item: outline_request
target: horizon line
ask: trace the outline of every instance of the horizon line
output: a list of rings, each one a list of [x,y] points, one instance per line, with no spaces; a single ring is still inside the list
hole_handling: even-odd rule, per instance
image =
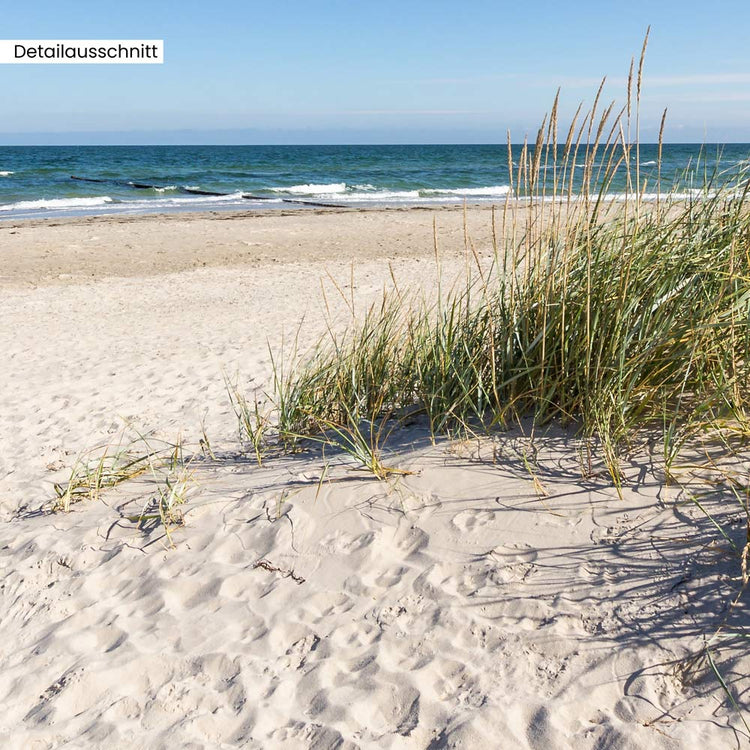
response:
[[[176,143],[162,142],[122,143],[118,142],[106,143],[82,143],[78,142],[60,143],[0,143],[0,148],[74,147],[128,147],[132,148],[153,147],[243,147],[307,147],[311,148],[324,147],[364,146],[371,147],[420,146],[499,146],[507,148],[507,141],[498,142],[462,141],[431,141],[369,142],[357,142],[283,143],[274,142],[258,143],[208,143],[194,142]],[[730,145],[750,145],[750,140],[736,140],[706,141],[692,140],[680,141],[664,140],[661,145],[719,146]],[[658,146],[659,141],[634,141],[629,145]],[[511,142],[511,146],[522,148],[525,142]],[[534,144],[526,143],[527,147],[533,149]],[[557,146],[562,147],[564,143]]]

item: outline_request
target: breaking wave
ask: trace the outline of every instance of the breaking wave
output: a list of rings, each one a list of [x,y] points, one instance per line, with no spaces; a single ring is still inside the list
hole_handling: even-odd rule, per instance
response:
[[[0,205],[0,211],[13,211],[36,210],[40,209],[61,210],[92,207],[103,206],[113,202],[112,198],[108,196],[98,196],[96,197],[47,199],[24,201],[2,205]]]

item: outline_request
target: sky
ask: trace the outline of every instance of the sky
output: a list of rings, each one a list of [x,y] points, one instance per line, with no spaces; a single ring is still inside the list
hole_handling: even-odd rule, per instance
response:
[[[165,39],[164,65],[0,65],[0,144],[257,143],[503,143],[510,128],[514,143],[533,136],[561,87],[560,121],[567,122],[580,102],[590,104],[603,75],[608,78],[603,97],[622,102],[631,58],[639,55],[645,31],[651,25],[641,100],[641,139],[655,142],[663,109],[668,110],[665,140],[673,142],[750,142],[750,3],[725,0],[719,3],[664,0],[552,2],[412,0],[287,0],[180,0],[3,0],[0,33],[2,39]]]

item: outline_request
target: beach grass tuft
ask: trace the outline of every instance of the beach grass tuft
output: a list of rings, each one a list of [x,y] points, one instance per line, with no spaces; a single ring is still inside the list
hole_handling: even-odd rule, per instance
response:
[[[151,467],[155,459],[169,460],[175,448],[154,448],[141,436],[127,439],[122,432],[117,438],[102,447],[90,449],[78,456],[72,466],[67,480],[63,483],[55,483],[54,488],[56,497],[50,505],[50,510],[68,512],[73,504],[85,500],[97,500],[103,490],[117,486],[147,472]]]
[[[330,332],[309,359],[275,383],[280,431],[295,435],[315,435],[356,422],[366,425],[416,412],[425,415],[433,435],[500,428],[531,414],[538,425],[551,421],[577,425],[583,438],[599,445],[615,487],[621,486],[620,460],[646,430],[661,430],[667,476],[683,445],[695,436],[731,422],[739,434],[747,434],[750,373],[750,174],[739,172],[706,174],[696,187],[700,165],[678,185],[649,184],[640,172],[638,131],[643,54],[631,73],[626,106],[600,105],[601,87],[589,112],[576,114],[563,144],[558,143],[557,98],[534,143],[515,153],[509,139],[509,173],[513,189],[501,210],[493,213],[494,245],[489,263],[481,260],[468,235],[465,242],[470,270],[462,287],[438,292],[437,300],[409,300],[396,288],[342,336]],[[614,200],[608,188],[624,176],[627,191]]]
[[[249,402],[240,389],[236,382],[231,382],[225,376],[225,385],[229,399],[237,420],[238,430],[238,437],[241,445],[249,447],[252,452],[259,467],[263,466],[263,459],[270,447],[270,410],[261,410],[257,394],[253,397],[253,402]]]

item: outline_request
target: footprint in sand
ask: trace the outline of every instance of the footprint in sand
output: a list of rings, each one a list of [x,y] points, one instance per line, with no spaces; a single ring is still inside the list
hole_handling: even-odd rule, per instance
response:
[[[330,727],[325,727],[315,723],[308,723],[293,721],[285,726],[273,731],[269,737],[272,742],[268,745],[280,750],[296,750],[300,748],[314,748],[318,750],[327,750],[335,748],[339,750],[353,750],[356,746],[349,742],[345,742],[341,734],[336,730]]]
[[[372,588],[387,589],[397,585],[409,569],[401,565],[388,566],[384,569],[375,569],[371,571],[367,571],[361,578],[363,584],[368,587]]]
[[[449,660],[443,660],[438,666],[436,677],[432,687],[436,697],[440,701],[477,709],[485,703],[486,697],[479,688],[476,681],[469,673],[463,664]]]
[[[331,635],[332,646],[336,648],[359,649],[367,648],[380,638],[382,632],[378,626],[371,622],[358,620],[337,628]]]
[[[463,532],[469,532],[480,529],[492,523],[495,517],[494,513],[490,511],[470,510],[464,510],[453,517],[452,524],[458,529]]]
[[[538,551],[529,545],[521,543],[513,543],[505,545],[501,545],[493,549],[488,558],[497,564],[496,577],[503,582],[524,581],[536,573],[537,568],[534,563],[538,556]]]
[[[283,657],[279,660],[281,669],[298,670],[304,666],[310,654],[315,651],[320,643],[320,638],[315,634],[309,634],[290,645]]]
[[[314,624],[325,622],[332,617],[349,611],[354,605],[353,599],[344,592],[326,591],[320,591],[307,598],[302,605],[291,612],[293,619]]]
[[[420,708],[420,694],[415,688],[407,684],[396,685],[382,682],[375,685],[367,700],[359,700],[351,705],[351,715],[358,725],[368,729],[365,738],[367,747],[384,746],[378,741],[395,734],[408,737],[419,722]]]
[[[385,537],[380,539],[381,545],[386,547],[385,552],[394,553],[405,559],[422,550],[429,543],[429,537],[427,533],[418,527],[402,519],[393,535],[386,534]]]
[[[454,563],[438,562],[430,568],[428,580],[436,589],[452,596],[459,596],[468,597],[477,594],[487,583],[488,572],[492,569],[487,565],[480,566],[469,563]]]
[[[354,536],[338,530],[327,535],[320,540],[319,544],[320,552],[324,554],[336,555],[339,554],[350,554],[362,549],[371,544],[375,536],[374,532],[369,532]]]
[[[407,639],[396,636],[385,639],[379,653],[379,662],[381,667],[394,672],[409,673],[419,670],[431,663],[435,658],[435,651],[426,640]]]
[[[269,579],[260,575],[257,569],[249,568],[245,568],[236,573],[224,577],[220,584],[218,591],[218,595],[225,598],[252,602],[258,600],[261,596],[269,587]]]

